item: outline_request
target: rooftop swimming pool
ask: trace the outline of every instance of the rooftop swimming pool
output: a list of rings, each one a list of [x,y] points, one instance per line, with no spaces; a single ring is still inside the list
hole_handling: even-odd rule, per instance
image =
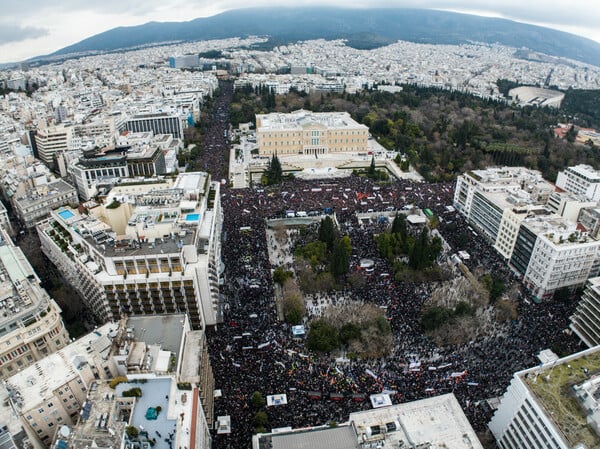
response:
[[[59,211],[58,214],[63,220],[67,220],[73,217],[74,217],[74,213],[69,210],[61,210],[63,211]]]
[[[191,214],[187,214],[185,220],[186,221],[188,222],[199,221],[200,216],[201,215],[197,213],[193,213]]]

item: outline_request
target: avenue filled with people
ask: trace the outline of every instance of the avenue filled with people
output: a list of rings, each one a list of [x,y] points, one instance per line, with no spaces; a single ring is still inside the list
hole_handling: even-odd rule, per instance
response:
[[[373,235],[387,228],[388,221],[375,219],[370,223],[360,222],[356,213],[382,214],[414,208],[430,210],[439,220],[438,231],[450,249],[443,254],[467,251],[471,257],[464,262],[468,269],[492,272],[510,284],[518,284],[518,280],[490,244],[477,234],[451,206],[453,202],[454,187],[452,183],[433,184],[399,180],[381,185],[365,177],[350,176],[342,178],[305,180],[288,179],[274,186],[234,190],[224,184],[221,199],[224,216],[222,239],[222,260],[225,266],[224,283],[221,288],[224,304],[224,322],[207,332],[216,388],[223,393],[215,402],[215,416],[231,415],[231,434],[214,435],[214,448],[249,448],[255,428],[304,427],[346,421],[350,412],[370,408],[369,394],[388,393],[395,404],[454,391],[475,431],[483,431],[492,414],[487,399],[501,396],[515,371],[536,365],[539,351],[548,348],[573,351],[579,343],[567,332],[568,318],[574,306],[572,302],[548,301],[536,304],[520,286],[516,298],[517,318],[496,325],[495,332],[479,336],[461,345],[436,346],[424,333],[422,321],[423,307],[437,282],[395,281],[390,264],[379,255]],[[379,359],[344,358],[337,354],[324,354],[308,351],[304,339],[293,336],[290,326],[279,319],[271,271],[278,266],[270,263],[267,219],[287,217],[290,211],[302,211],[310,215],[332,215],[339,225],[338,233],[351,237],[350,272],[365,277],[364,281],[338,291],[308,296],[306,324],[310,328],[310,318],[321,315],[327,303],[354,301],[373,304],[384,310],[393,333],[394,345],[390,355]],[[223,131],[228,128],[228,106],[231,99],[231,83],[221,81],[220,92],[213,105],[208,128],[203,138],[200,166],[210,171],[214,179],[227,179],[225,158],[231,148]],[[265,407],[269,423],[257,423],[255,417],[259,409],[250,399],[256,390],[263,395],[286,394],[287,404]],[[368,275],[359,269],[359,260],[372,259],[374,268]],[[290,261],[283,255],[275,260]]]

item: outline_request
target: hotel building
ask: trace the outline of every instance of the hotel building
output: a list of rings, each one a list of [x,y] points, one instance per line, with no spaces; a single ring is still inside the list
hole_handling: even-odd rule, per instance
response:
[[[51,213],[51,218],[40,223],[37,228],[43,251],[85,299],[87,305],[103,321],[118,320],[121,314],[144,314],[187,313],[195,330],[216,324],[222,320],[219,286],[223,270],[220,254],[220,235],[222,216],[218,183],[211,182],[208,174],[199,172],[181,174],[174,180],[153,180],[121,185],[113,188],[103,204],[87,203],[84,212],[64,207]]]

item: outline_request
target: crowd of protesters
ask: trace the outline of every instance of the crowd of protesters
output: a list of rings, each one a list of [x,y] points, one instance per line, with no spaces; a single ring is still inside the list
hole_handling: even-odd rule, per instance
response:
[[[423,334],[422,309],[433,288],[429,283],[396,281],[388,262],[379,256],[373,235],[387,225],[384,220],[365,225],[356,218],[356,213],[373,213],[417,207],[430,209],[440,221],[439,232],[453,252],[466,251],[472,256],[466,263],[471,270],[480,266],[509,282],[514,282],[514,276],[489,243],[475,233],[458,213],[447,207],[453,204],[454,184],[427,184],[401,180],[380,186],[366,178],[353,176],[336,179],[306,181],[291,179],[271,187],[235,190],[223,187],[221,200],[224,216],[222,239],[222,259],[225,266],[225,281],[221,291],[225,302],[223,323],[208,331],[211,359],[216,385],[223,395],[215,401],[215,416],[230,415],[232,432],[225,435],[214,435],[214,448],[250,448],[253,431],[264,424],[253,420],[259,409],[250,399],[256,390],[263,395],[286,394],[288,404],[264,407],[268,417],[267,429],[288,426],[295,428],[346,421],[350,412],[370,408],[369,394],[387,392],[395,403],[410,401],[454,391],[474,429],[483,431],[492,414],[486,400],[502,394],[515,371],[536,365],[538,351],[548,348],[576,349],[577,341],[565,332],[573,305],[568,302],[548,301],[537,305],[521,290],[517,299],[518,317],[503,324],[497,332],[476,338],[463,345],[437,347]],[[374,269],[364,282],[339,292],[308,297],[308,311],[314,316],[322,313],[321,301],[330,302],[351,300],[375,304],[385,310],[394,336],[394,350],[382,359],[352,359],[307,351],[304,339],[293,336],[289,325],[278,319],[273,287],[266,219],[289,216],[290,211],[303,211],[309,214],[332,214],[339,224],[339,232],[350,236],[353,249],[349,270],[356,272],[361,258],[368,258],[374,261]],[[212,146],[201,154],[207,167],[216,176],[227,177],[221,172],[224,155],[229,149],[222,133],[227,121],[225,104],[231,93],[222,86],[221,96],[216,99],[206,140]]]

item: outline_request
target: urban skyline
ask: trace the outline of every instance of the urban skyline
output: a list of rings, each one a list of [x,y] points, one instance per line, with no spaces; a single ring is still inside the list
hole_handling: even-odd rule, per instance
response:
[[[208,17],[233,9],[248,7],[246,3],[235,0],[216,2],[171,0],[167,2],[160,1],[136,2],[82,2],[74,0],[57,5],[28,0],[29,14],[23,15],[20,5],[10,4],[3,6],[3,16],[0,20],[0,63],[15,62],[50,53],[89,37],[116,27],[140,25],[149,22],[185,21],[200,17]],[[554,1],[549,2],[531,1],[526,4],[516,1],[488,1],[484,3],[470,0],[430,0],[426,2],[411,0],[399,0],[392,2],[367,2],[361,1],[345,2],[330,0],[325,3],[309,0],[298,3],[277,3],[277,6],[337,6],[349,8],[400,7],[434,9],[506,19],[537,25],[568,32],[600,42],[600,12],[582,0],[567,3]],[[275,4],[270,0],[257,0],[251,7],[268,7]]]

